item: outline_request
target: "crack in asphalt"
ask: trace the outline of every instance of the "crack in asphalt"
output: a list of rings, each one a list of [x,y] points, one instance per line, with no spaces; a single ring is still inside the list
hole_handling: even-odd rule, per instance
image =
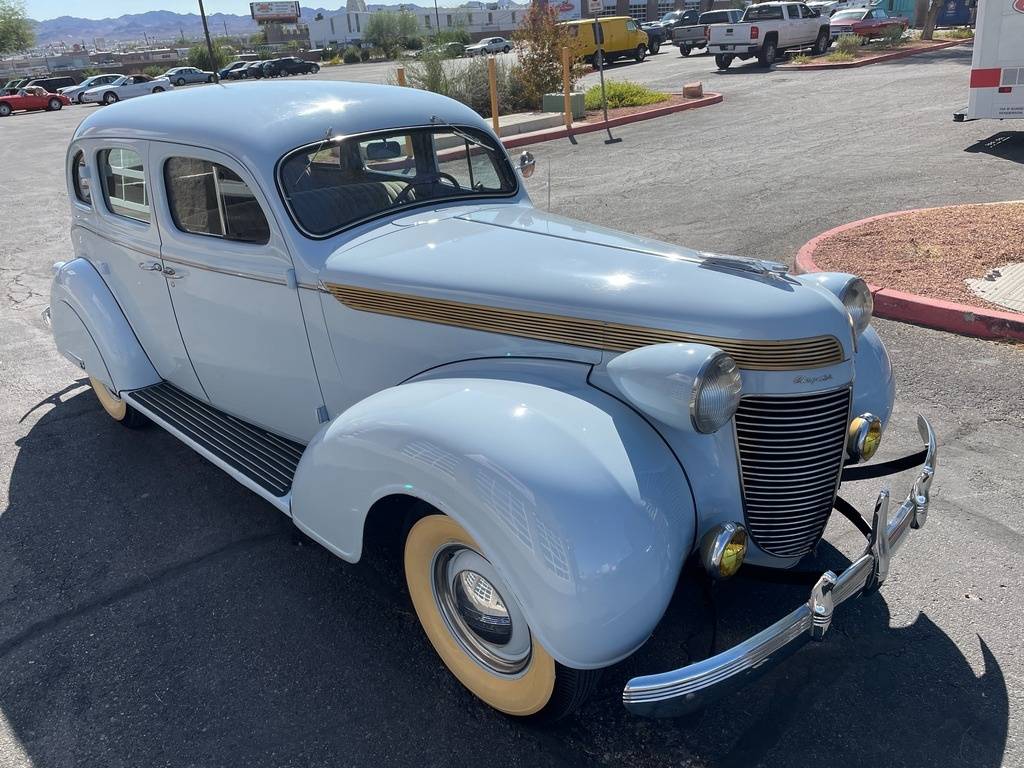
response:
[[[21,632],[0,644],[0,658],[43,635],[68,624],[77,619],[118,602],[166,584],[200,566],[255,548],[275,539],[283,539],[287,535],[279,531],[230,542],[221,547],[170,566],[155,574],[145,574],[132,580],[123,586],[93,600],[79,605],[67,611],[56,614],[32,623]]]

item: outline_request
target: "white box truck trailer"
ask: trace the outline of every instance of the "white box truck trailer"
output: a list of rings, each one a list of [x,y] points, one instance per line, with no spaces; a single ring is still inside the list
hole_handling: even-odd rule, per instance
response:
[[[1024,118],[1024,0],[978,0],[970,84],[969,104],[966,110],[954,114],[955,120]]]

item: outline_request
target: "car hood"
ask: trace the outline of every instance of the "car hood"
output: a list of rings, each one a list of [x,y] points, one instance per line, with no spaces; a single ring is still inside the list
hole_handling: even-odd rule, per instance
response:
[[[712,264],[703,253],[548,214],[523,205],[457,210],[455,215],[434,211],[399,219],[385,234],[356,240],[331,254],[320,275],[323,283],[494,307],[582,318],[735,339],[787,340],[822,335],[836,336],[850,357],[852,342],[848,317],[836,297],[821,288],[803,284],[787,276],[754,273],[734,266]]]

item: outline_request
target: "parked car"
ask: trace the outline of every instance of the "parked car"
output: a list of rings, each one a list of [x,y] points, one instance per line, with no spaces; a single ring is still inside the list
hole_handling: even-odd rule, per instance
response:
[[[676,28],[682,26],[695,24],[698,20],[698,11],[694,9],[677,9],[665,13],[656,23],[666,30],[667,37],[671,37],[672,32]]]
[[[710,32],[709,27],[715,24],[733,24],[739,21],[742,16],[743,10],[730,8],[703,12],[699,17],[695,25],[676,27],[672,33],[672,43],[679,47],[682,56],[689,56],[694,48],[706,48]]]
[[[603,37],[603,63],[608,64],[623,56],[630,56],[640,63],[645,59],[648,49],[648,36],[631,17],[624,16],[612,16],[598,18]],[[558,25],[567,28],[571,41],[571,50],[576,58],[584,59],[596,67],[601,62],[602,52],[595,39],[593,18],[564,22]]]
[[[265,75],[264,65],[267,64],[265,60],[251,61],[243,68],[240,71],[239,79],[262,79]]]
[[[93,76],[85,79],[78,85],[61,88],[58,92],[68,97],[71,101],[81,104],[84,93],[92,88],[110,84],[122,76],[118,74],[103,74]]]
[[[161,77],[167,79],[176,86],[183,86],[187,84],[204,83],[212,83],[214,80],[213,73],[208,71],[204,71],[194,67],[175,67],[166,71]]]
[[[174,86],[167,77],[152,78],[146,75],[138,74],[122,76],[111,83],[87,90],[81,97],[81,103],[102,103],[108,105],[123,100],[152,93],[154,94],[172,90]]]
[[[718,69],[727,69],[736,57],[742,60],[757,57],[761,66],[770,67],[779,55],[787,50],[813,46],[814,53],[821,54],[827,51],[832,42],[828,19],[809,8],[805,3],[779,2],[766,2],[748,6],[739,23],[710,26],[709,50],[714,56]]]
[[[264,64],[263,70],[265,75],[269,77],[278,77],[290,75],[309,74],[313,74],[318,73],[320,69],[319,64],[292,57],[285,57],[267,61]]]
[[[52,93],[59,93],[61,88],[74,86],[78,84],[78,79],[68,76],[48,76],[30,80],[26,86],[42,87],[45,91]]]
[[[251,62],[248,60],[239,60],[229,64],[218,71],[218,77],[223,80],[226,79],[241,79],[243,70]]]
[[[482,39],[476,43],[464,47],[465,55],[470,56],[503,53],[509,53],[512,47],[511,41],[501,37],[492,37]]]
[[[13,94],[6,94],[0,97],[0,117],[7,117],[15,111],[33,111],[42,110],[55,111],[70,103],[67,97],[57,93],[49,92],[38,86],[27,86],[18,90]]]
[[[707,659],[626,681],[622,701],[638,715],[681,715],[735,690],[812,638],[821,639],[842,602],[880,587],[897,548],[926,521],[936,457],[935,432],[919,418],[924,451],[893,463],[860,466],[876,452],[893,409],[894,379],[886,349],[871,324],[872,294],[862,279],[838,272],[791,276],[782,264],[692,250],[566,219],[533,207],[522,179],[535,168],[528,152],[513,163],[486,120],[460,102],[426,91],[358,83],[306,81],[261,88],[191,89],[91,113],[77,128],[65,156],[73,252],[55,267],[48,315],[57,350],[89,379],[104,412],[127,428],[154,422],[282,512],[304,533],[346,561],[360,561],[369,530],[397,546],[412,606],[431,645],[459,681],[482,700],[509,715],[558,718],[581,705],[600,673],[638,650],[654,632],[689,562],[719,580],[746,568],[787,569],[817,547],[835,504],[867,533],[868,545],[840,575],[827,571],[788,615],[755,636]],[[835,495],[844,481],[904,470],[921,465],[907,498],[893,511],[883,490],[865,521]],[[239,117],[274,130],[238,131]],[[403,684],[397,670],[380,690]]]
[[[671,32],[657,22],[644,23],[640,25],[642,31],[646,32],[648,39],[648,52],[652,55],[657,54],[660,50],[661,45],[670,39]]]
[[[16,93],[21,88],[25,87],[30,82],[31,78],[18,78],[7,81],[3,89],[6,92]]]
[[[813,10],[819,11],[820,16],[829,17],[838,11],[854,8],[866,8],[870,6],[870,0],[811,0],[806,4]]]
[[[906,18],[889,16],[883,8],[861,8],[838,11],[830,17],[830,33],[833,40],[845,35],[855,35],[860,37],[864,43],[873,38],[880,38],[886,35],[889,31],[898,29],[901,33],[907,29],[909,23]]]

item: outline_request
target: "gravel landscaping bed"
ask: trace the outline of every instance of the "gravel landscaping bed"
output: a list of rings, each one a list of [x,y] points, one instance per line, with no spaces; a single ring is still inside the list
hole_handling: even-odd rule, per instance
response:
[[[836,234],[819,242],[812,258],[822,270],[849,272],[861,276],[872,285],[960,303],[984,306],[1004,310],[1005,308],[982,299],[968,288],[965,281],[969,278],[983,278],[990,269],[1014,262],[1024,261],[1024,202],[955,206],[932,209],[879,219]]]

